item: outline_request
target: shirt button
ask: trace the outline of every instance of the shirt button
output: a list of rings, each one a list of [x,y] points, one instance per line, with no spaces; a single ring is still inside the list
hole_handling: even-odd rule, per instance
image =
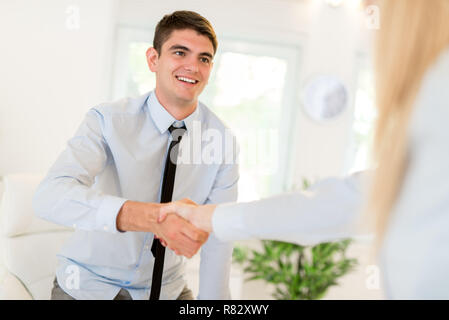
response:
[[[149,250],[149,245],[146,245],[145,248],[145,250]]]
[[[108,230],[108,227],[106,225],[102,228],[106,231]]]
[[[78,226],[75,224],[73,224],[73,228],[76,228]]]

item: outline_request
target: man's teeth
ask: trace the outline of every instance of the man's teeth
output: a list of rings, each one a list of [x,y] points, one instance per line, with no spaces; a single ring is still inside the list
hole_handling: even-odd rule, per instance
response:
[[[182,81],[194,84],[198,81],[191,79],[190,79],[183,77],[177,77],[177,79]]]

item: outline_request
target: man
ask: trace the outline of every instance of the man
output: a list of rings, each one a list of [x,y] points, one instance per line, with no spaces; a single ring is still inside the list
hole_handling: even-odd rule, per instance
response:
[[[203,244],[201,255],[199,299],[229,299],[229,278],[232,246],[196,228],[185,220],[172,214],[163,223],[157,223],[158,216],[168,162],[176,163],[177,158],[172,159],[172,143],[179,143],[179,153],[193,149],[198,151],[194,136],[200,134],[198,130],[214,130],[223,133],[226,129],[222,122],[197,99],[208,81],[217,47],[216,36],[210,23],[200,15],[189,11],[178,11],[164,17],[157,25],[153,45],[147,52],[147,59],[150,70],[156,74],[156,89],[140,97],[97,106],[89,111],[80,127],[38,188],[34,200],[34,207],[38,216],[56,223],[72,227],[76,230],[58,256],[59,261],[52,295],[52,299],[148,299],[152,285],[154,254],[151,249],[156,235],[170,248],[165,252],[160,299],[194,299],[184,280],[184,258],[178,255],[193,256]],[[235,161],[223,161],[237,156],[227,148],[219,150],[220,160],[212,163],[185,161],[177,164],[172,199],[189,198],[200,204],[236,201],[237,195],[238,168]],[[200,152],[209,146],[200,140]],[[175,131],[182,131],[177,137]]]

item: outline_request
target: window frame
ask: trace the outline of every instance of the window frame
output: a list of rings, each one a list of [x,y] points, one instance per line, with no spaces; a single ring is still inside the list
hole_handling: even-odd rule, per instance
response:
[[[283,35],[276,37],[270,36],[274,40],[266,41],[259,37],[244,37],[233,35],[218,35],[219,41],[218,53],[229,51],[237,53],[259,56],[267,56],[284,59],[287,63],[284,89],[281,100],[281,111],[279,127],[279,144],[278,167],[270,188],[270,194],[274,194],[289,191],[293,183],[294,157],[296,153],[296,133],[295,124],[300,107],[300,88],[299,84],[300,74],[300,65],[302,58],[302,45],[305,40],[303,35]],[[129,67],[129,58],[128,53],[130,42],[147,42],[152,43],[154,33],[154,29],[118,25],[117,29],[113,73],[111,81],[111,99],[116,100],[128,95],[127,90],[127,82]]]

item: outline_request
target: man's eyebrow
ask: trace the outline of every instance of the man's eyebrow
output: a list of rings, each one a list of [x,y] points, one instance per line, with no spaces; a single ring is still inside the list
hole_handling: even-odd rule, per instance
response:
[[[169,48],[170,51],[175,50],[181,50],[190,51],[190,49],[184,46],[180,45],[174,45]]]
[[[202,56],[206,56],[210,58],[211,59],[213,59],[213,55],[211,53],[207,52],[203,52],[199,54]]]
[[[190,49],[184,46],[180,45],[174,45],[169,48],[170,51],[177,50],[183,50],[188,52],[192,51]],[[213,55],[211,53],[207,52],[203,52],[198,55],[202,56],[206,56],[212,59],[213,57]]]

